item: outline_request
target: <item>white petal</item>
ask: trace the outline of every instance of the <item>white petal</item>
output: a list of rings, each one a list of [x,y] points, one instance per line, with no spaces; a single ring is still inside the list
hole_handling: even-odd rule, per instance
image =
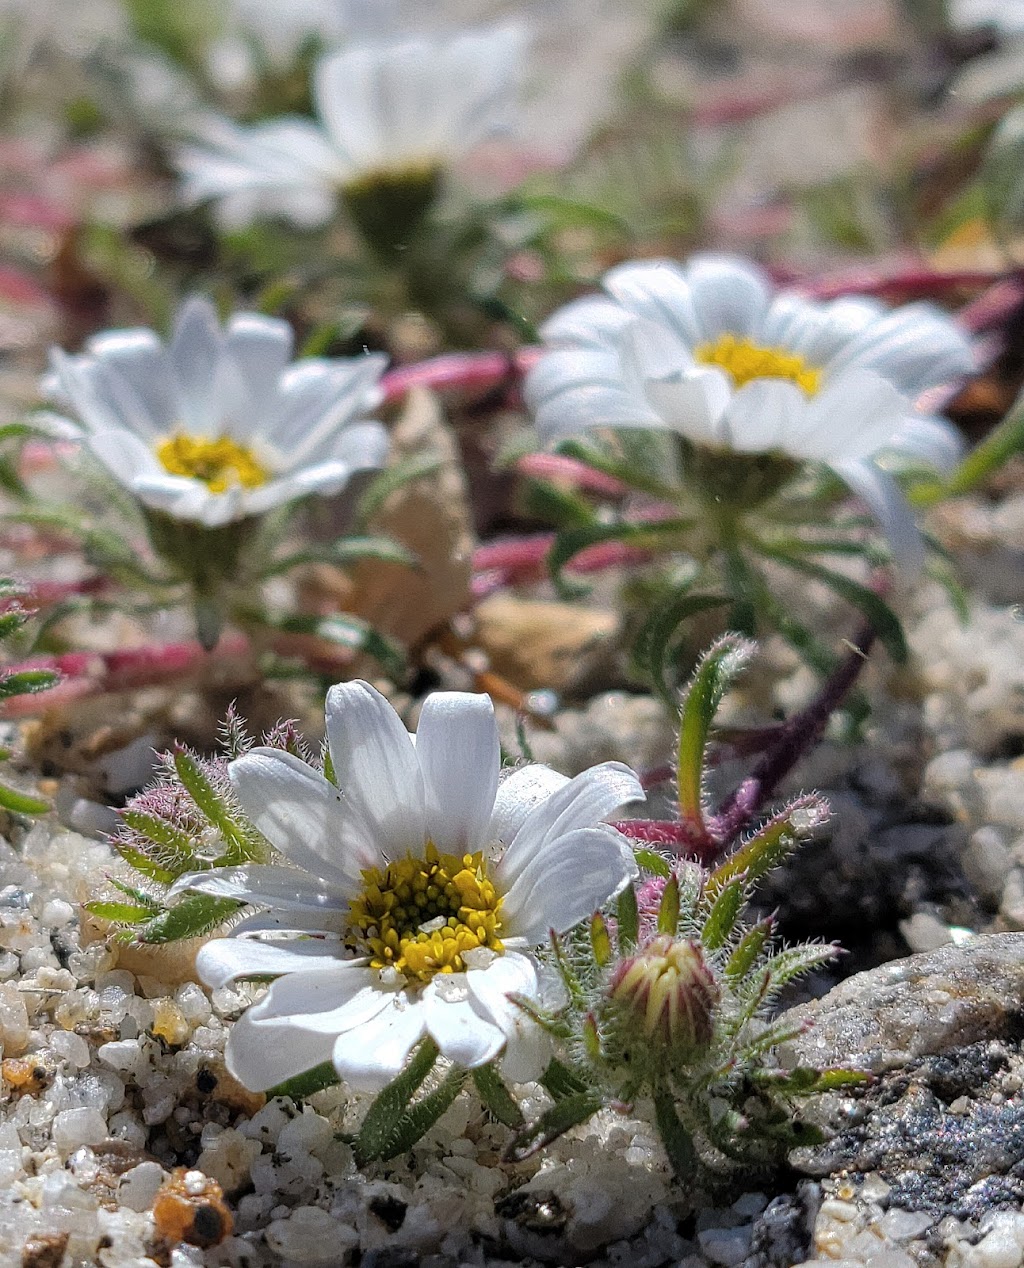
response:
[[[357,1091],[378,1092],[401,1072],[412,1049],[425,1033],[423,1009],[399,996],[394,998],[383,1011],[365,1024],[339,1035],[333,1049],[333,1060],[337,1072],[350,1088]]]
[[[187,891],[286,910],[320,911],[325,922],[337,922],[338,914],[344,908],[344,895],[342,889],[331,886],[302,870],[276,865],[251,863],[188,873],[178,878],[168,892],[167,898],[174,898]]]
[[[335,1040],[334,1035],[298,1030],[285,1019],[273,1025],[255,1023],[248,1012],[232,1024],[225,1050],[225,1063],[229,1073],[245,1087],[254,1092],[266,1091],[331,1059]]]
[[[598,348],[614,346],[623,329],[636,319],[634,315],[620,305],[609,299],[595,296],[589,296],[573,302],[557,310],[539,329],[546,344],[557,346],[594,346]]]
[[[501,860],[496,873],[503,891],[509,889],[545,845],[576,829],[593,827],[626,803],[645,800],[644,792],[635,773],[621,763],[609,762],[590,768],[579,774],[533,809],[523,822]]]
[[[286,321],[252,313],[237,313],[228,322],[225,337],[226,354],[238,371],[255,408],[247,417],[230,418],[230,435],[243,442],[261,430],[261,424],[276,404],[279,380],[287,367],[291,356],[293,340],[292,329]]]
[[[696,370],[685,378],[669,381],[651,381],[645,385],[646,399],[665,425],[695,443],[716,446],[723,444],[723,417],[733,396],[729,377],[717,369]]]
[[[129,487],[141,476],[158,474],[161,470],[159,463],[152,451],[143,441],[129,431],[119,428],[102,431],[88,431],[85,440],[90,450],[117,481]]]
[[[737,452],[766,452],[774,450],[789,451],[791,438],[797,430],[800,419],[807,408],[807,396],[793,383],[778,379],[755,379],[746,384],[734,394],[722,419],[722,425],[728,445]]]
[[[779,346],[803,356],[811,366],[822,368],[857,336],[887,312],[884,305],[873,299],[861,297],[844,297],[825,304],[815,303],[791,292],[782,292],[773,300],[761,328],[759,341],[769,346]]]
[[[590,915],[619,892],[638,874],[632,851],[624,837],[609,827],[580,828],[550,839],[537,849],[510,889],[506,891],[503,910],[509,934],[525,939],[531,946],[545,943],[550,928],[561,934]]]
[[[704,341],[714,341],[726,332],[741,337],[754,335],[762,324],[771,293],[771,282],[761,270],[742,258],[709,254],[692,257],[686,269],[686,279],[692,294],[692,300]]]
[[[179,388],[179,396],[185,417],[182,421],[185,430],[193,435],[212,436],[216,434],[213,388],[221,353],[222,337],[216,311],[211,301],[205,297],[193,296],[182,305],[177,314],[170,350],[170,356]]]
[[[207,527],[219,527],[244,516],[243,490],[237,486],[222,492],[214,492],[203,482],[197,479],[161,474],[151,475],[145,474],[133,478],[130,486],[132,491],[144,504],[165,512],[173,518],[201,523]]]
[[[569,784],[569,778],[541,764],[530,764],[517,769],[500,781],[495,798],[493,813],[485,835],[486,840],[497,843],[509,844],[533,809],[555,792]]]
[[[673,260],[651,260],[635,263],[626,263],[610,270],[602,280],[602,286],[629,312],[673,332],[691,348],[705,340],[704,329],[685,270]]]
[[[899,486],[890,474],[880,469],[869,459],[832,464],[837,473],[865,503],[878,522],[905,580],[911,583],[919,575],[925,559],[924,543],[916,523],[914,515]]]
[[[787,452],[796,457],[829,463],[858,459],[874,453],[888,443],[899,430],[908,408],[906,399],[891,383],[872,370],[852,369],[828,381],[816,397],[811,399],[789,430],[786,443]]]
[[[275,979],[261,999],[249,1009],[248,1014],[253,1021],[268,1023],[285,1018],[300,1029],[335,1035],[359,1026],[392,1004],[394,996],[379,987],[379,975],[360,961],[335,961],[334,974],[302,968]]]
[[[955,426],[943,418],[911,414],[905,416],[898,430],[885,448],[888,452],[926,463],[944,474],[951,473],[962,458],[965,446],[963,438]]]
[[[350,472],[380,468],[386,463],[389,447],[388,433],[383,425],[375,421],[349,423],[332,435],[326,438],[304,456],[304,460],[318,464],[330,461],[344,464]]]
[[[494,807],[501,761],[500,744],[490,696],[456,692],[433,692],[425,700],[417,727],[416,750],[423,776],[426,832],[439,850],[457,854],[476,851],[486,844],[486,830]]]
[[[142,436],[155,436],[168,433],[178,421],[178,404],[172,372],[166,351],[155,333],[147,328],[105,332],[92,337],[87,344],[87,350],[124,386],[121,394],[123,420]]]
[[[251,823],[279,850],[305,871],[350,891],[361,886],[361,872],[380,861],[372,842],[347,815],[341,792],[310,766],[293,755],[273,749],[257,748],[230,763],[228,773],[239,800]]]
[[[340,954],[329,954],[329,948],[339,949],[339,944],[318,939],[306,939],[275,943],[246,938],[223,937],[212,940],[199,949],[196,959],[196,970],[201,980],[212,989],[218,989],[239,978],[249,978],[265,975],[277,975],[299,971],[334,973],[338,971]]]
[[[847,345],[829,366],[830,374],[849,368],[872,370],[884,376],[906,395],[913,397],[929,388],[947,383],[974,371],[974,357],[968,340],[952,319],[932,305],[922,303],[902,307],[873,323]]]
[[[463,1069],[473,1069],[493,1059],[505,1046],[505,1033],[476,1008],[466,982],[466,973],[437,976],[424,989],[419,1002],[427,1031],[438,1047],[442,1056]]]
[[[331,758],[347,816],[351,815],[367,840],[390,857],[400,857],[407,852],[420,853],[426,841],[423,780],[412,740],[398,715],[385,698],[366,682],[357,681],[333,686],[326,696],[326,720]]]
[[[551,1037],[521,1009],[507,997],[511,994],[523,995],[540,1006],[544,1004],[535,966],[528,957],[511,952],[499,957],[485,970],[471,970],[467,975],[469,988],[479,1005],[505,1035],[506,1045],[501,1061],[502,1074],[511,1081],[521,1083],[537,1080],[549,1064],[552,1054]]]

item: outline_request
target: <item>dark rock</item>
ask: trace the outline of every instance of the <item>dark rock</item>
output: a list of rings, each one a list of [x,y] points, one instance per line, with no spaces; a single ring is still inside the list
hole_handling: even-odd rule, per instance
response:
[[[782,1195],[773,1199],[754,1223],[749,1255],[743,1261],[741,1268],[788,1268],[811,1257],[810,1249],[816,1215],[821,1202],[820,1185],[804,1179],[797,1185],[794,1193]]]

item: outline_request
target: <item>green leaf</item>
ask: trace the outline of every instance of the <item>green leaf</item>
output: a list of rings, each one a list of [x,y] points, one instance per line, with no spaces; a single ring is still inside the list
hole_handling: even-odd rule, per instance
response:
[[[581,984],[566,954],[559,936],[552,930],[550,934],[550,944],[555,965],[574,1005],[578,1008],[585,1008],[585,995]]]
[[[524,1120],[521,1110],[508,1091],[493,1062],[476,1068],[472,1072],[473,1080],[483,1105],[495,1120],[512,1129],[517,1129],[523,1126]]]
[[[0,678],[0,701],[19,695],[34,694],[53,688],[60,680],[60,675],[50,670],[39,669],[37,670],[23,670]]]
[[[375,477],[359,499],[354,518],[356,528],[363,529],[391,495],[408,483],[426,477],[435,476],[444,461],[439,455],[427,453],[407,459],[385,470]]]
[[[688,594],[686,587],[653,613],[640,629],[633,654],[634,660],[647,670],[656,689],[665,701],[673,708],[676,704],[675,685],[667,680],[667,671],[670,652],[677,645],[674,636],[682,623],[701,612],[726,605],[730,600],[725,596]]]
[[[252,852],[248,838],[243,828],[231,814],[224,800],[215,790],[195,759],[183,749],[178,749],[173,755],[173,763],[179,779],[201,812],[222,834],[226,847],[224,854],[216,861],[219,866],[239,864],[250,860]]]
[[[52,809],[51,803],[45,800],[14,789],[0,782],[0,806],[12,813],[33,816],[45,814]]]
[[[108,882],[116,889],[130,899],[135,905],[147,909],[151,916],[159,912],[161,908],[160,902],[147,892],[130,885],[116,878],[111,877]]]
[[[533,478],[525,480],[523,513],[529,517],[539,520],[562,532],[583,531],[600,524],[593,507],[583,496],[546,480]]]
[[[839,948],[834,944],[825,944],[813,943],[799,945],[785,949],[772,956],[767,963],[771,992],[775,994],[791,981],[823,965],[834,961],[839,953]]]
[[[188,833],[156,815],[134,808],[127,808],[122,815],[123,821],[130,829],[160,848],[159,866],[169,874],[172,879],[198,866],[195,851],[196,843]],[[145,871],[145,867],[129,856],[121,843],[117,843],[117,847],[124,857],[139,871]]]
[[[326,563],[342,568],[367,560],[391,563],[415,569],[419,562],[416,556],[400,543],[389,537],[364,535],[340,538],[331,545],[320,547],[311,547],[272,562],[262,575],[269,577],[285,573],[296,567],[307,564]]]
[[[729,635],[718,641],[705,655],[695,672],[683,704],[677,753],[677,783],[679,807],[682,820],[693,828],[700,838],[706,836],[703,793],[703,780],[710,729],[724,693],[751,655],[751,646],[736,636]]]
[[[186,866],[177,871],[170,871],[151,858],[140,850],[126,842],[116,842],[116,847],[121,856],[135,871],[161,884],[170,885],[182,872],[189,870]]]
[[[552,1058],[540,1080],[542,1085],[556,1101],[572,1097],[587,1091],[587,1085],[578,1075],[556,1058]]]
[[[676,1178],[680,1182],[692,1182],[699,1169],[699,1159],[691,1135],[680,1120],[673,1097],[667,1089],[661,1088],[654,1092],[655,1123]]]
[[[723,946],[734,930],[745,896],[745,886],[742,880],[737,879],[724,886],[715,900],[710,913],[702,929],[700,940],[706,950],[714,951]]]
[[[714,870],[708,878],[706,889],[709,894],[717,894],[722,887],[734,879],[744,877],[752,884],[781,863],[793,849],[800,838],[827,820],[828,810],[827,805],[822,798],[812,795],[799,799],[774,817]],[[798,826],[794,826],[793,817],[797,813],[805,820]]]
[[[123,903],[111,901],[92,901],[84,904],[85,910],[97,918],[116,924],[136,926],[150,919],[152,912],[150,908],[128,903]]]
[[[583,228],[606,232],[615,236],[629,236],[629,227],[622,217],[609,210],[574,198],[552,193],[517,193],[514,197],[519,206],[527,210],[542,213],[547,217],[552,228]]]
[[[354,1145],[355,1156],[359,1165],[384,1157],[392,1140],[397,1121],[407,1110],[412,1098],[435,1066],[440,1051],[432,1039],[426,1038],[415,1049],[405,1067],[376,1097],[366,1114]]]
[[[679,882],[673,874],[666,882],[659,905],[657,921],[657,931],[661,934],[675,935],[678,929],[680,914],[680,895]]]
[[[272,1088],[266,1093],[268,1100],[278,1096],[300,1101],[304,1100],[316,1093],[339,1083],[340,1079],[332,1062],[328,1061],[321,1064]]]
[[[725,966],[725,975],[734,980],[742,979],[752,970],[766,947],[774,925],[773,917],[766,917],[749,929],[740,940]]]
[[[408,1110],[395,1121],[389,1141],[378,1156],[381,1161],[387,1161],[405,1152],[418,1142],[450,1107],[463,1087],[467,1071],[453,1067],[439,1087],[411,1105]]]
[[[671,867],[669,861],[654,850],[643,848],[634,850],[634,856],[639,867],[653,874],[666,879],[671,875]]]
[[[589,924],[589,930],[592,953],[595,962],[599,968],[604,968],[610,963],[613,957],[613,949],[607,923],[599,912],[593,915]]]
[[[193,894],[185,897],[173,907],[166,910],[149,921],[139,934],[140,941],[149,944],[159,944],[191,938],[210,932],[223,924],[226,919],[239,910],[241,904],[232,899],[217,898],[201,894]]]
[[[900,621],[889,605],[872,590],[865,586],[810,560],[771,551],[765,553],[782,564],[801,574],[813,577],[827,585],[845,600],[863,613],[893,660],[898,664],[906,663],[908,650]]]
[[[504,1161],[521,1162],[529,1158],[574,1127],[584,1122],[601,1108],[601,1101],[594,1092],[582,1090],[560,1100],[537,1120],[519,1132],[510,1143],[503,1154]]]
[[[635,888],[632,884],[628,884],[617,899],[618,943],[620,954],[636,946],[639,938],[639,915]]]

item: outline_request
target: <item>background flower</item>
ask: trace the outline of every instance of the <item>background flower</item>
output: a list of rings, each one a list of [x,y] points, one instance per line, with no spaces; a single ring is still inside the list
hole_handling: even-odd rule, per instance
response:
[[[549,442],[595,427],[646,427],[674,430],[702,448],[743,453],[774,453],[830,466],[868,504],[904,562],[912,567],[920,558],[920,539],[897,487],[884,468],[887,461],[908,459],[948,470],[961,453],[957,433],[946,421],[915,412],[913,402],[921,393],[969,373],[973,365],[969,343],[950,318],[928,303],[890,311],[872,298],[842,298],[822,305],[789,291],[774,293],[769,279],[755,266],[729,256],[701,255],[682,266],[667,260],[620,265],[602,279],[609,298],[585,298],[557,312],[542,329],[551,349],[529,375],[525,391],[543,438]]]
[[[88,340],[83,355],[51,354],[52,373],[43,386],[78,417],[82,439],[113,476],[149,508],[212,527],[254,515],[307,494],[339,492],[355,470],[379,467],[386,458],[387,440],[382,424],[365,418],[383,399],[378,382],[387,358],[375,354],[345,360],[312,358],[291,362],[293,335],[287,322],[253,313],[235,313],[222,329],[211,301],[195,296],[181,305],[168,346],[148,328],[105,332]]]
[[[249,1088],[264,1090],[328,1060],[352,1087],[376,1091],[397,1075],[414,1045],[428,1035],[447,1059],[473,1069],[501,1055],[504,1075],[520,1082],[540,1076],[549,1057],[547,1035],[507,998],[515,992],[543,1006],[546,991],[531,948],[574,926],[623,888],[636,873],[631,847],[619,833],[600,822],[622,804],[645,797],[634,773],[617,762],[596,766],[570,780],[541,765],[524,766],[500,780],[500,746],[490,698],[462,693],[435,693],[424,702],[415,741],[384,697],[364,682],[334,686],[326,697],[329,746],[337,787],[301,760],[275,749],[254,749],[229,767],[235,793],[252,822],[292,865],[253,865],[189,874],[174,887],[251,902],[267,910],[201,950],[198,971],[211,986],[267,973],[277,980],[232,1029],[227,1051],[228,1067]]]

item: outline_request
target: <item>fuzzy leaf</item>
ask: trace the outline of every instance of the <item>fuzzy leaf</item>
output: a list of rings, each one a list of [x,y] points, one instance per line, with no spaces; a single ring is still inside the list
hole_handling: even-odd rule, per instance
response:
[[[606,967],[611,961],[613,954],[613,950],[607,925],[600,913],[595,913],[591,918],[589,929],[592,953],[596,964],[601,968]]]
[[[337,613],[326,617],[293,616],[274,622],[274,627],[284,632],[310,635],[355,653],[364,652],[377,660],[388,675],[399,682],[403,680],[407,671],[406,657],[398,644],[366,622],[352,615]]]
[[[115,843],[118,852],[132,868],[141,874],[161,884],[170,885],[186,868],[173,872],[165,868],[138,849],[126,842],[119,841]]]
[[[587,1085],[581,1078],[556,1058],[552,1058],[540,1080],[542,1085],[556,1101],[565,1099],[587,1091]]]
[[[683,704],[677,753],[677,786],[681,818],[703,839],[706,835],[703,795],[703,784],[706,753],[711,726],[724,694],[751,654],[753,649],[749,643],[732,634],[718,641],[705,655],[695,673]]]
[[[51,803],[45,800],[17,790],[4,784],[0,783],[0,807],[12,813],[32,816],[45,814],[52,808]]]
[[[618,945],[620,954],[631,948],[636,946],[639,938],[639,916],[636,892],[633,884],[628,884],[620,895],[617,902],[618,938]]]
[[[484,1106],[494,1119],[507,1127],[514,1129],[522,1128],[524,1121],[522,1112],[509,1092],[493,1062],[476,1068],[472,1072],[472,1077],[478,1093]]]
[[[173,753],[173,761],[178,777],[202,813],[223,835],[226,847],[224,854],[217,861],[218,865],[234,865],[250,860],[251,850],[244,830],[230,812],[222,796],[217,793],[196,760],[182,748]]]
[[[330,545],[318,548],[312,547],[273,561],[263,576],[281,575],[303,564],[327,563],[343,568],[368,559],[402,565],[412,568],[417,566],[418,560],[414,554],[394,539],[383,536],[355,536],[340,538]]]
[[[537,1120],[518,1133],[508,1145],[503,1155],[504,1160],[510,1162],[523,1162],[557,1139],[570,1129],[584,1122],[601,1108],[601,1102],[594,1092],[581,1091],[561,1099]]]
[[[433,476],[441,466],[442,460],[439,455],[428,453],[409,458],[383,471],[374,478],[359,500],[354,518],[356,527],[362,530],[391,495],[407,484],[417,479]]]
[[[552,929],[549,939],[555,965],[573,1003],[576,1007],[583,1007],[585,1003],[585,995],[579,979],[571,964],[560,939]]]
[[[698,613],[726,605],[729,601],[728,597],[718,595],[690,594],[684,590],[659,607],[645,623],[638,634],[633,654],[634,661],[649,674],[653,685],[665,701],[673,708],[676,702],[675,687],[667,678],[670,654],[676,645],[676,636],[680,626],[687,620]]]
[[[611,524],[596,523],[558,533],[547,557],[547,564],[553,584],[565,598],[577,596],[587,588],[565,581],[563,570],[573,557],[589,546],[614,541],[641,549],[669,549],[674,537],[682,537],[693,525],[693,519],[675,519],[648,523],[622,522]]]
[[[774,918],[766,917],[747,931],[740,940],[725,966],[725,976],[734,979],[742,979],[751,971],[766,946],[774,925]]]
[[[278,1096],[300,1101],[304,1100],[316,1093],[337,1084],[340,1080],[335,1068],[331,1062],[325,1062],[272,1088],[266,1094],[268,1100]]]
[[[188,833],[156,815],[139,809],[130,807],[123,812],[122,819],[130,829],[160,848],[160,866],[174,878],[186,871],[196,869],[195,843]],[[128,861],[140,871],[146,871],[136,860],[129,858]],[[116,843],[123,857],[128,857],[121,843]]]
[[[467,1071],[453,1067],[439,1087],[410,1106],[408,1110],[395,1121],[389,1141],[378,1156],[381,1161],[387,1161],[405,1152],[418,1142],[450,1107],[463,1087]]]
[[[724,886],[718,894],[701,932],[700,941],[707,950],[715,950],[724,945],[734,930],[745,896],[745,885],[743,879],[736,879]]]
[[[707,883],[708,894],[716,894],[728,883],[738,877],[744,877],[752,884],[782,862],[811,827],[826,821],[828,812],[827,805],[822,798],[811,795],[799,799],[768,822],[711,873]],[[794,812],[807,818],[807,827],[793,825]]]
[[[50,689],[60,681],[60,676],[53,671],[42,669],[18,671],[0,678],[0,701],[19,695],[33,694]]]
[[[417,1046],[405,1067],[376,1097],[365,1116],[354,1146],[355,1157],[361,1166],[372,1160],[385,1157],[393,1138],[397,1122],[407,1111],[414,1095],[435,1066],[439,1053],[437,1045],[428,1037]]]
[[[659,1089],[654,1093],[655,1122],[675,1176],[678,1181],[691,1181],[699,1168],[699,1159],[691,1136],[680,1119],[672,1095],[665,1089]]]
[[[108,882],[116,889],[130,899],[135,904],[148,910],[151,916],[159,912],[161,908],[159,901],[150,894],[126,883],[116,878],[111,877]]]
[[[830,943],[809,943],[791,947],[781,951],[769,959],[767,966],[770,977],[770,989],[774,995],[785,985],[796,978],[834,960],[839,953],[838,945]]]
[[[636,849],[634,854],[638,867],[659,877],[667,879],[671,874],[671,866],[668,860],[655,851],[647,849]]]
[[[174,906],[154,917],[139,934],[140,941],[153,944],[171,942],[198,936],[209,932],[218,927],[241,906],[237,901],[198,894],[193,894],[184,898]]]
[[[95,901],[84,904],[85,910],[97,918],[116,924],[136,926],[148,920],[152,915],[151,908],[129,903],[123,903],[111,901]]]

